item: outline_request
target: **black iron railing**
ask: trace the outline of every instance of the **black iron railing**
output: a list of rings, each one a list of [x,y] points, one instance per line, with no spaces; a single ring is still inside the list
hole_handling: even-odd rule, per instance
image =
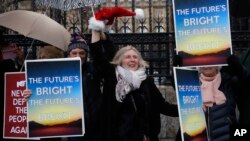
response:
[[[142,33],[144,34],[136,33],[130,34],[109,34],[113,40],[116,47],[119,48],[129,45],[135,46],[141,53],[143,57],[150,65],[147,71],[148,74],[154,77],[157,84],[166,84],[170,82],[170,78],[172,73],[172,59],[175,52],[175,42],[174,33]],[[245,32],[242,31],[238,32],[232,32],[232,42],[233,50],[235,54],[239,55],[248,49],[250,45],[250,32]],[[27,37],[20,35],[4,35],[3,38],[4,42],[8,42],[15,43],[20,46],[24,47],[26,51],[31,44],[33,40]],[[35,40],[35,41],[31,50],[31,56],[28,58],[36,58],[36,46],[44,46],[48,44]],[[90,34],[85,35],[87,41],[91,40],[90,39]]]

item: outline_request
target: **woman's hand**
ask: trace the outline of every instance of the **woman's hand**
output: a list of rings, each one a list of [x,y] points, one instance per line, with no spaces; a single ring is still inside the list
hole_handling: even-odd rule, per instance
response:
[[[27,102],[32,93],[32,91],[27,89],[28,90],[24,90],[23,92],[24,94],[24,98]]]

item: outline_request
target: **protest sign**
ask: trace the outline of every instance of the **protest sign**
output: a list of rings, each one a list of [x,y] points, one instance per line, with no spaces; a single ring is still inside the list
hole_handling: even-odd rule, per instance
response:
[[[193,70],[182,68],[174,68],[175,83],[177,98],[179,115],[180,125],[181,131],[182,141],[191,141],[195,140],[202,141],[208,141],[207,129],[206,124],[205,116],[202,107],[202,100],[200,84],[199,79],[198,72],[197,70]]]
[[[80,58],[63,58],[61,59],[55,59],[33,60],[29,60],[25,61],[26,75],[27,89],[31,89],[32,93],[28,101],[28,136],[32,138],[33,137],[45,138],[49,137],[78,136],[83,136],[84,132],[83,103],[81,64]]]
[[[5,73],[5,90],[4,111],[4,130],[3,137],[6,138],[19,139],[23,139],[27,138],[27,111],[26,102],[23,96],[23,91],[24,91],[26,87],[25,82],[25,73],[23,72],[8,72],[10,73]]]
[[[196,66],[219,65],[223,65],[227,64],[227,57],[231,55],[232,53],[231,33],[230,26],[229,11],[228,0],[186,0],[188,1],[180,0],[173,0],[173,8],[175,28],[176,50],[178,55],[180,55],[183,59],[183,66]]]

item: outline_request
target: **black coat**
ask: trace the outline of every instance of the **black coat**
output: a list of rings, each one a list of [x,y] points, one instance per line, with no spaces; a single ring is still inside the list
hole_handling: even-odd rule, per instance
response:
[[[104,102],[102,107],[103,109],[102,120],[103,118],[103,132],[102,136],[104,141],[142,141],[144,134],[150,138],[150,141],[158,141],[158,135],[160,131],[160,114],[163,114],[171,116],[178,116],[178,110],[176,105],[172,105],[165,101],[161,94],[154,83],[152,78],[148,77],[143,81],[139,89],[131,92],[128,94],[122,103],[118,102],[115,97],[115,89],[117,82],[115,70],[115,66],[109,63],[109,61],[105,58],[103,53],[100,47],[102,43],[97,42],[90,45],[90,49],[94,60],[94,63],[98,66],[102,68],[102,74],[104,78],[103,98]]]
[[[93,64],[88,62],[87,62],[82,65],[82,73],[83,79],[82,83],[83,87],[83,92],[84,110],[85,130],[85,135],[82,137],[78,137],[83,139],[80,140],[89,141],[99,141],[100,139],[100,121],[99,119],[102,101],[102,96],[100,86],[100,78],[96,72],[96,70]]]
[[[0,88],[1,92],[1,115],[2,115],[0,119],[1,124],[2,126],[0,127],[3,127],[3,123],[4,107],[4,80],[5,82],[4,76],[5,72],[13,72],[17,71],[15,67],[15,65],[14,61],[10,60],[1,60],[0,63],[0,78],[1,84]],[[3,128],[1,128],[0,139],[4,141],[8,139],[3,139]]]
[[[90,57],[90,61],[85,63],[82,65],[83,87],[83,92],[84,110],[85,130],[85,134],[83,137],[79,137],[69,138],[69,141],[76,141],[74,140],[81,141],[102,141],[101,134],[101,109],[103,98],[101,90],[102,77],[100,72],[100,67],[93,64],[92,57],[91,59]],[[106,34],[107,39],[101,41],[102,45],[102,50],[107,58],[110,60],[112,59],[116,50],[113,46],[113,42],[111,41],[109,36]],[[91,53],[90,56],[91,57]]]
[[[239,124],[246,124],[250,125],[250,71],[246,71],[245,76],[241,78],[245,78],[243,79],[242,79],[238,77],[234,77],[236,83],[234,84],[235,88],[235,92],[237,103],[238,108],[239,112]]]
[[[232,57],[229,59],[228,60],[230,64],[229,67],[231,71],[229,72],[234,76],[233,79],[232,78],[234,92],[236,99],[239,112],[239,124],[250,124],[250,103],[249,105],[250,97],[250,70],[248,70],[241,65],[238,59],[239,58]]]

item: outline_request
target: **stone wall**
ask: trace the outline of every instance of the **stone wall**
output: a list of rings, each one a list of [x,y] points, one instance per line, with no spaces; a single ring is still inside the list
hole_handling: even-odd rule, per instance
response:
[[[161,131],[159,135],[159,137],[160,141],[174,141],[178,130],[179,128],[179,118],[177,117],[171,117],[163,115],[161,115]],[[158,86],[158,87],[162,94],[165,99],[170,103],[177,104],[177,101],[175,92],[172,86]]]

